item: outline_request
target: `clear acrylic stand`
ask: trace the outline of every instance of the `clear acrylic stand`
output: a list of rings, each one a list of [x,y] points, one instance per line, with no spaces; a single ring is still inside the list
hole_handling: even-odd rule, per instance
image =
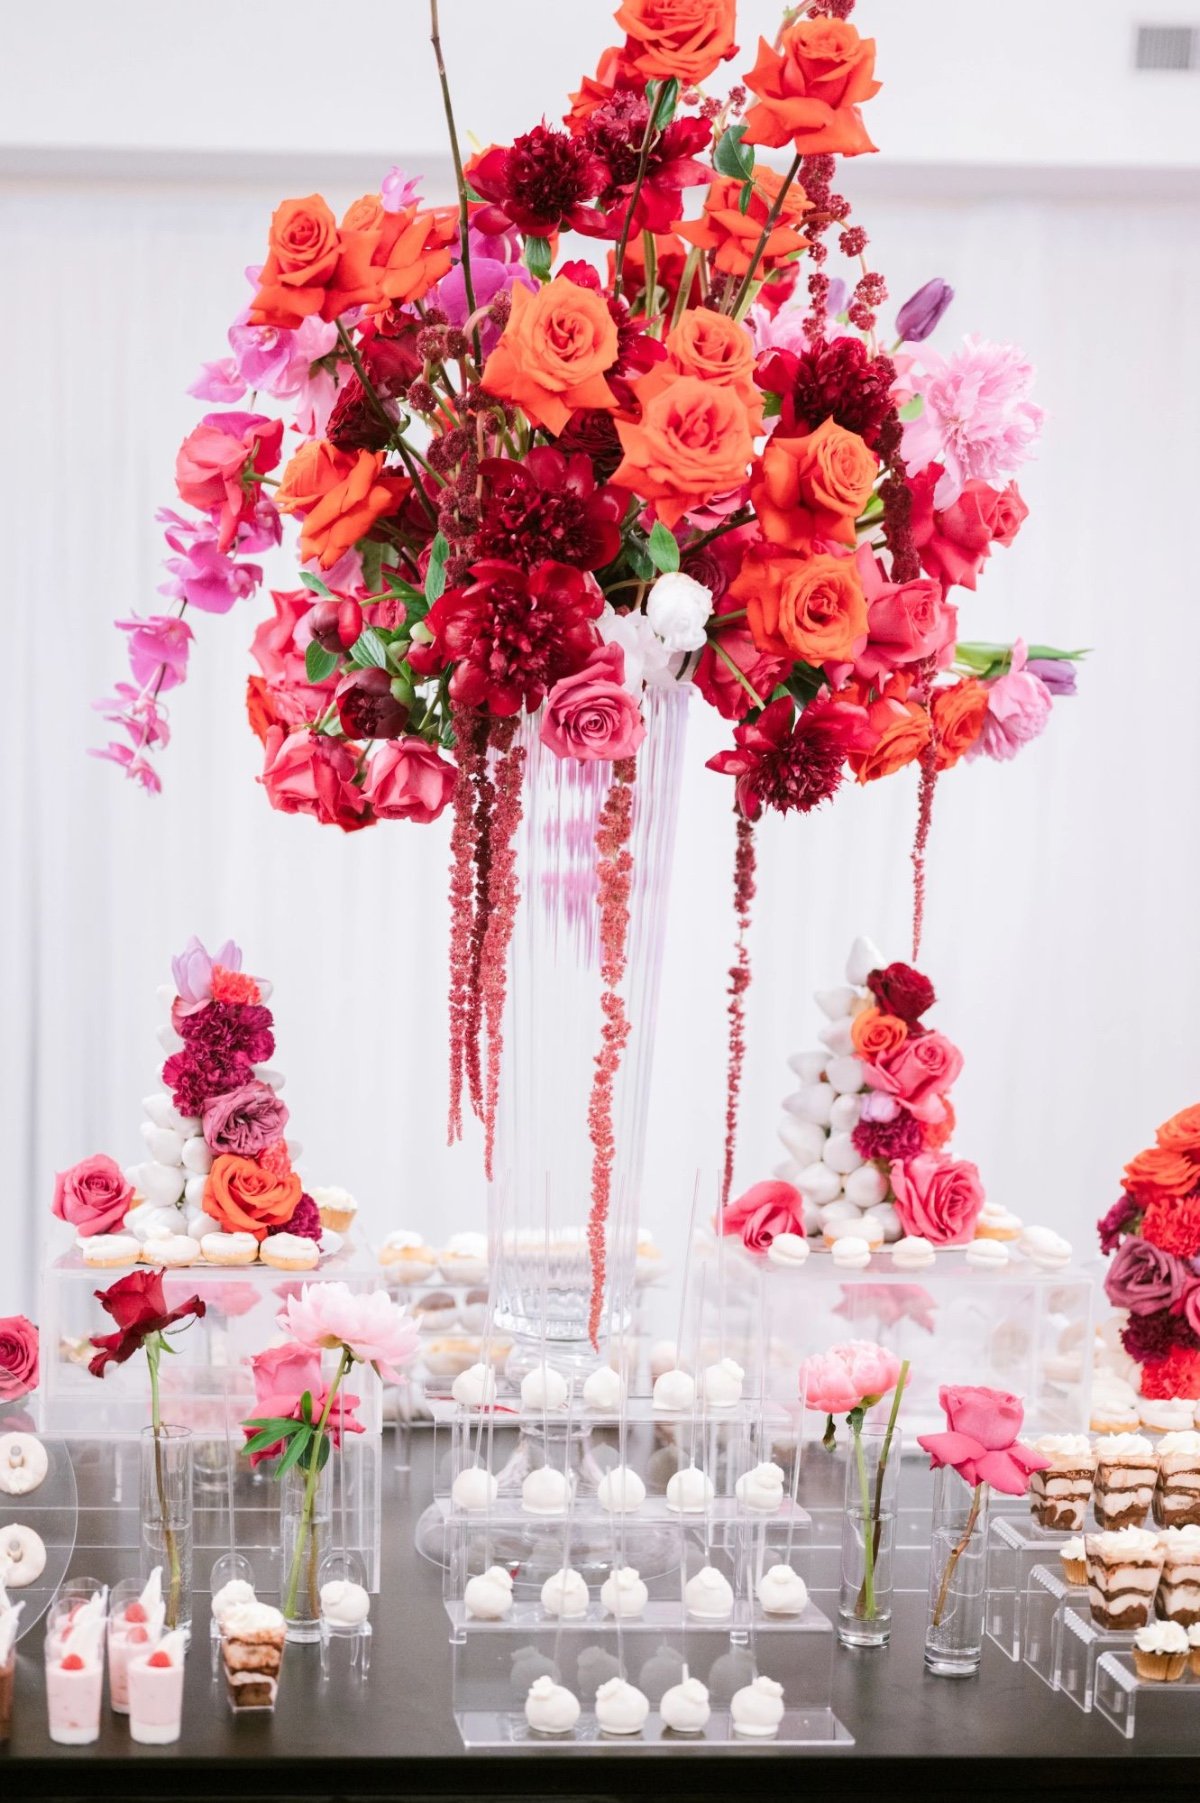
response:
[[[1108,1632],[1090,1619],[1084,1601],[1079,1607],[1067,1602],[1062,1611],[1059,1632],[1059,1688],[1085,1713],[1093,1709],[1097,1661],[1103,1653],[1110,1652],[1127,1652],[1133,1641],[1132,1632]]]
[[[328,1681],[332,1670],[332,1643],[350,1643],[349,1669],[362,1681],[368,1677],[373,1631],[369,1618],[356,1623],[340,1623],[327,1618],[323,1606],[319,1624],[321,1673],[323,1680]],[[343,1581],[365,1588],[365,1568],[360,1557],[355,1552],[329,1552],[321,1562],[317,1579],[324,1602],[324,1586],[330,1582]]]
[[[1200,1696],[1200,1684],[1187,1667],[1179,1679],[1172,1681],[1143,1680],[1138,1676],[1130,1653],[1109,1650],[1101,1653],[1095,1665],[1095,1709],[1127,1739],[1134,1739],[1139,1721],[1145,1730],[1159,1729],[1166,1733],[1176,1730],[1186,1721],[1189,1727],[1194,1723]]]
[[[1087,1608],[1087,1588],[1069,1586],[1059,1567],[1035,1566],[1030,1574],[1021,1608],[1021,1656],[1024,1663],[1052,1689],[1058,1689],[1060,1683],[1061,1627],[1064,1610],[1068,1605],[1084,1613]]]
[[[1019,1661],[1022,1657],[1022,1617],[1032,1572],[1039,1565],[1052,1570],[1062,1544],[1069,1538],[1067,1534],[1039,1527],[1029,1515],[1000,1515],[990,1521],[988,1530],[986,1631],[988,1636],[1010,1660]]]
[[[10,1585],[10,1601],[23,1603],[17,1639],[22,1640],[43,1617],[58,1591],[71,1564],[78,1537],[78,1503],[76,1481],[69,1446],[65,1440],[38,1437],[47,1454],[48,1466],[46,1476],[36,1488],[20,1496],[0,1493],[0,1572],[3,1568],[5,1530],[19,1526],[29,1528],[43,1540],[46,1555],[44,1570],[33,1584],[22,1586]],[[0,1433],[30,1432],[26,1426],[0,1416]]]

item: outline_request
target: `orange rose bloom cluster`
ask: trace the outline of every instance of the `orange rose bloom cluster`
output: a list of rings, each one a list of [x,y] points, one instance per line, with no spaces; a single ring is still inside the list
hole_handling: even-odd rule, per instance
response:
[[[713,384],[694,376],[682,376],[646,403],[639,423],[617,421],[617,431],[625,455],[612,480],[655,504],[656,515],[671,528],[690,510],[713,497],[738,488],[745,480],[753,445],[745,404],[734,388]]]
[[[293,1170],[277,1177],[259,1160],[228,1154],[215,1158],[208,1177],[204,1199],[205,1211],[227,1232],[247,1231],[260,1241],[267,1237],[268,1229],[291,1221],[302,1193],[301,1179]]]
[[[815,665],[851,660],[867,641],[867,606],[853,558],[830,555],[789,555],[773,547],[757,547],[746,560],[730,588],[730,595],[746,606],[748,626],[758,649]]]
[[[783,32],[778,52],[760,38],[758,60],[745,82],[759,100],[746,114],[745,143],[779,148],[791,143],[799,155],[829,154],[853,155],[876,150],[863,125],[859,109],[882,85],[874,80],[875,40],[861,38],[853,25],[837,19],[803,19]]]
[[[890,775],[921,758],[930,742],[932,727],[929,710],[918,702],[909,699],[910,679],[902,674],[891,677],[882,692],[866,703],[867,726],[873,742],[868,750],[851,752],[848,761],[857,781],[864,784]]]
[[[773,434],[755,468],[750,494],[764,538],[787,547],[811,539],[835,540],[853,547],[856,541],[856,522],[871,496],[879,469],[879,460],[857,433],[845,430],[830,417],[814,431],[796,439]]]
[[[699,221],[683,222],[676,229],[679,236],[694,246],[713,253],[716,271],[741,278],[748,272],[769,213],[778,196],[785,178],[766,164],[753,172],[753,194],[745,213],[738,204],[743,184],[735,179],[718,178],[709,185],[703,206],[703,216]],[[803,188],[794,181],[787,191],[777,217],[760,256],[758,272],[763,278],[797,256],[807,243],[800,224],[809,206]]]
[[[406,478],[383,475],[384,458],[381,452],[339,450],[325,439],[305,443],[287,466],[274,500],[281,511],[301,516],[301,558],[317,560],[327,570],[384,516],[398,507],[411,488]]]
[[[751,335],[744,325],[708,307],[702,306],[687,310],[665,339],[667,357],[653,366],[636,387],[643,406],[655,396],[674,386],[681,376],[687,376],[734,391],[744,408],[751,433],[761,431],[763,412],[763,394],[754,381],[755,351]]]
[[[457,212],[454,208],[421,209],[414,203],[396,213],[386,213],[378,195],[365,195],[348,209],[339,228],[325,200],[316,194],[283,202],[272,217],[267,253],[250,313],[251,324],[292,330],[315,314],[332,321],[352,307],[378,308],[389,303],[419,300],[451,268],[451,246],[458,232]]]
[[[908,1036],[908,1027],[904,1021],[877,1008],[869,1008],[858,1012],[851,1024],[851,1038],[856,1053],[864,1059],[874,1062],[897,1050]]]
[[[700,83],[715,71],[719,63],[735,55],[736,0],[624,0],[614,16],[617,24],[628,34],[621,60],[628,70],[646,80],[677,78],[683,88]]]
[[[988,709],[988,692],[986,686],[975,677],[968,677],[952,685],[934,690],[931,706],[933,724],[937,741],[936,768],[939,772],[952,768],[981,734]]]
[[[618,335],[604,296],[561,275],[533,293],[521,285],[513,286],[511,315],[499,343],[488,358],[483,371],[483,386],[492,394],[522,407],[534,424],[559,434],[575,409],[613,410],[618,403],[604,376],[617,360]]]

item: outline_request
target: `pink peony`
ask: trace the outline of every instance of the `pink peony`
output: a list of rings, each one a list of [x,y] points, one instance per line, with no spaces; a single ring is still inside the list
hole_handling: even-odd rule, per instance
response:
[[[923,1122],[938,1124],[946,1118],[944,1095],[958,1078],[963,1064],[962,1053],[942,1033],[930,1032],[914,1037],[910,1035],[896,1048],[863,1067],[868,1086],[899,1098],[911,1114]]]
[[[52,1208],[53,1215],[73,1226],[82,1238],[113,1231],[123,1220],[134,1200],[133,1189],[120,1167],[111,1157],[101,1154],[89,1157],[56,1176]]]
[[[744,1245],[752,1252],[765,1252],[779,1233],[805,1234],[803,1198],[792,1184],[780,1180],[768,1180],[756,1184],[722,1211],[720,1228],[724,1234],[740,1234]]]
[[[910,474],[918,473],[937,460],[944,468],[932,495],[935,507],[949,509],[973,477],[988,481],[1005,478],[1030,457],[1041,430],[1043,410],[1027,398],[1034,379],[1034,369],[1016,346],[997,345],[971,335],[949,359],[929,350],[922,354],[923,374],[914,380],[925,404],[919,417],[904,427],[903,456]]]
[[[872,1341],[856,1339],[831,1347],[826,1353],[811,1355],[800,1366],[800,1392],[809,1408],[831,1416],[872,1407],[894,1388],[900,1374],[901,1362],[893,1353]]]
[[[411,736],[388,742],[376,751],[367,766],[363,792],[375,815],[385,819],[405,819],[427,824],[438,818],[452,797],[457,779],[456,767],[438,754],[435,748],[419,737]]]
[[[951,1466],[972,1487],[985,1482],[1005,1494],[1020,1496],[1026,1493],[1031,1473],[1049,1468],[1050,1460],[1016,1439],[1023,1422],[1023,1403],[1013,1394],[981,1386],[942,1386],[938,1396],[946,1416],[947,1431],[918,1436],[918,1443],[929,1453],[933,1468]]]
[[[265,475],[278,464],[284,423],[258,414],[230,412],[207,414],[182,443],[176,459],[176,486],[182,501],[209,515],[218,526],[218,549],[228,551],[234,543],[241,521],[253,517],[257,504],[256,485],[243,481],[243,471]]]
[[[832,1352],[807,1356],[800,1366],[800,1394],[810,1409],[830,1416],[846,1414],[858,1406],[861,1399],[844,1363]]]
[[[337,824],[345,831],[353,831],[372,824],[366,798],[354,780],[357,770],[357,749],[346,742],[300,728],[286,733],[281,726],[269,726],[265,740],[266,761],[261,779],[272,806],[284,812],[310,814],[323,824]]]
[[[128,650],[131,669],[136,683],[143,688],[155,685],[160,693],[180,684],[186,679],[189,648],[193,635],[191,627],[177,616],[152,615],[145,619],[136,616],[114,622],[118,629],[130,633]]]
[[[301,1285],[300,1293],[288,1296],[276,1321],[280,1329],[303,1346],[318,1350],[345,1349],[354,1359],[371,1364],[385,1381],[398,1382],[400,1370],[410,1364],[417,1354],[420,1338],[418,1328],[405,1309],[382,1290],[357,1294],[341,1281]]]
[[[977,1167],[969,1161],[952,1159],[939,1152],[923,1152],[908,1160],[891,1163],[890,1172],[896,1210],[906,1234],[925,1238],[933,1245],[960,1245],[971,1239],[986,1197]]]
[[[24,1315],[0,1318],[0,1402],[10,1402],[36,1389],[39,1379],[39,1337],[37,1327]]]
[[[984,754],[1000,761],[1011,760],[1025,744],[1040,735],[1048,722],[1053,703],[1050,690],[1040,677],[1026,669],[1027,653],[1024,641],[1018,640],[1014,645],[1009,670],[988,685],[988,707],[980,736],[967,748],[965,755],[969,760]]]
[[[619,644],[609,643],[593,653],[582,669],[557,681],[547,697],[540,735],[542,742],[560,757],[582,761],[626,759],[634,755],[645,737],[645,725],[637,702],[624,685],[624,654]]]

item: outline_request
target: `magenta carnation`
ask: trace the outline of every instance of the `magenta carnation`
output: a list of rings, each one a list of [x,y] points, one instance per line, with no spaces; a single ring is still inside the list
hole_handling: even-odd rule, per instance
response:
[[[1131,1315],[1120,1335],[1123,1346],[1131,1358],[1143,1365],[1163,1359],[1176,1348],[1200,1349],[1200,1340],[1190,1327],[1184,1317],[1163,1311],[1155,1314]]]
[[[182,1017],[177,1024],[188,1050],[200,1058],[224,1065],[238,1060],[252,1065],[267,1062],[273,1054],[275,1047],[271,1012],[260,1004],[214,1002],[194,1014]]]
[[[319,1242],[323,1231],[318,1206],[310,1195],[303,1193],[289,1221],[267,1228],[267,1237],[282,1231]]]
[[[193,1049],[189,1047],[181,1052],[173,1054],[165,1061],[162,1072],[163,1082],[170,1089],[175,1107],[185,1116],[201,1117],[210,1098],[247,1083],[252,1074],[252,1064],[244,1054],[231,1054],[226,1057],[211,1054],[203,1047]]]
[[[1125,1192],[1097,1224],[1102,1253],[1111,1254],[1116,1250],[1124,1234],[1136,1232],[1140,1221],[1141,1211],[1137,1199]]]
[[[901,1109],[890,1121],[879,1121],[861,1119],[852,1131],[852,1144],[865,1160],[903,1161],[913,1158],[923,1150],[925,1144],[922,1126],[907,1110]]]

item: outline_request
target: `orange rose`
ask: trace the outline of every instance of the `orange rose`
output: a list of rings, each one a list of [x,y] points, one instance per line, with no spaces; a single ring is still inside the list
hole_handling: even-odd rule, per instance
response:
[[[603,296],[560,275],[533,294],[520,284],[513,287],[511,316],[483,371],[483,386],[492,394],[521,406],[533,423],[560,434],[575,408],[614,410],[617,402],[603,375],[618,358],[617,331]]]
[[[679,376],[665,391],[647,400],[640,423],[616,421],[625,457],[611,480],[655,504],[656,516],[671,528],[687,511],[716,495],[735,489],[744,481],[752,450],[752,438],[743,401],[731,388],[712,385],[693,376]]]
[[[339,255],[338,232],[332,212],[320,194],[282,202],[273,214],[268,239],[268,253],[259,277],[259,287],[250,309],[250,323],[292,330],[323,307],[326,287],[336,268]]]
[[[891,684],[887,692],[867,707],[868,726],[878,735],[869,751],[850,753],[848,761],[860,783],[876,780],[891,774],[921,757],[930,740],[932,728],[928,710],[918,703],[903,699]],[[907,684],[901,692],[907,694]]]
[[[747,624],[759,650],[817,665],[853,659],[866,640],[868,609],[853,559],[829,555],[793,556],[764,547],[749,556],[728,592],[747,606]]]
[[[677,78],[684,88],[701,82],[715,70],[719,62],[737,54],[734,40],[736,0],[625,0],[613,17],[628,36],[623,59],[624,65],[645,79]]]
[[[905,1022],[876,1008],[862,1010],[854,1019],[851,1026],[851,1036],[854,1047],[859,1056],[873,1062],[890,1052],[897,1050],[909,1034]]]
[[[228,1232],[245,1231],[261,1242],[266,1237],[268,1228],[284,1224],[292,1218],[302,1193],[301,1179],[294,1171],[278,1178],[255,1159],[223,1153],[215,1159],[208,1176],[204,1197],[204,1210]]]
[[[1137,1195],[1158,1191],[1177,1197],[1188,1195],[1200,1184],[1200,1165],[1181,1152],[1158,1145],[1140,1153],[1126,1165],[1124,1175],[1125,1187]]]
[[[782,545],[794,545],[798,539],[823,538],[855,545],[857,518],[872,494],[880,463],[857,433],[843,429],[830,417],[814,431],[796,439],[772,435],[752,477],[751,496],[763,536]]]
[[[935,690],[932,700],[932,717],[938,745],[935,768],[940,771],[952,768],[980,735],[988,708],[988,694],[985,685],[972,676],[951,686]]]
[[[783,175],[764,164],[753,172],[753,196],[744,214],[737,203],[744,184],[735,179],[717,179],[708,187],[702,220],[682,223],[675,228],[679,236],[698,248],[714,251],[716,271],[742,277],[748,272],[768,215],[783,182]],[[800,232],[800,221],[808,208],[807,197],[798,183],[793,182],[786,194],[776,222],[766,242],[757,272],[765,278],[804,248],[808,241]]]
[[[449,272],[452,264],[451,246],[457,241],[459,222],[457,209],[450,207],[422,209],[413,204],[397,213],[385,214],[376,259],[380,266],[380,311],[390,304],[402,305],[422,299],[433,285]]]
[[[1200,1104],[1195,1104],[1177,1113],[1157,1129],[1156,1138],[1159,1147],[1173,1152],[1200,1156]]]
[[[876,150],[862,123],[858,105],[879,91],[880,84],[873,79],[875,40],[861,39],[855,27],[843,21],[822,18],[799,21],[782,34],[778,52],[760,37],[758,61],[744,80],[759,99],[746,115],[745,143],[778,147],[792,143],[799,154],[829,153],[851,155]]]
[[[403,479],[382,477],[383,453],[364,450],[341,451],[324,439],[304,444],[287,466],[274,498],[281,511],[301,515],[302,523],[300,546],[302,559],[319,558],[322,568],[328,569],[361,538],[367,534],[379,518],[396,508],[408,488]]]
[[[668,355],[637,382],[637,394],[644,405],[654,396],[672,387],[681,375],[691,376],[708,383],[732,389],[741,398],[752,434],[762,427],[763,395],[752,380],[756,356],[753,341],[747,328],[728,316],[702,306],[686,311],[664,341]]]
[[[594,77],[581,77],[581,89],[570,95],[571,108],[562,121],[574,136],[579,136],[585,129],[594,111],[612,100],[623,65],[622,50],[611,46],[601,54]],[[627,249],[627,258],[632,245],[632,238]]]

